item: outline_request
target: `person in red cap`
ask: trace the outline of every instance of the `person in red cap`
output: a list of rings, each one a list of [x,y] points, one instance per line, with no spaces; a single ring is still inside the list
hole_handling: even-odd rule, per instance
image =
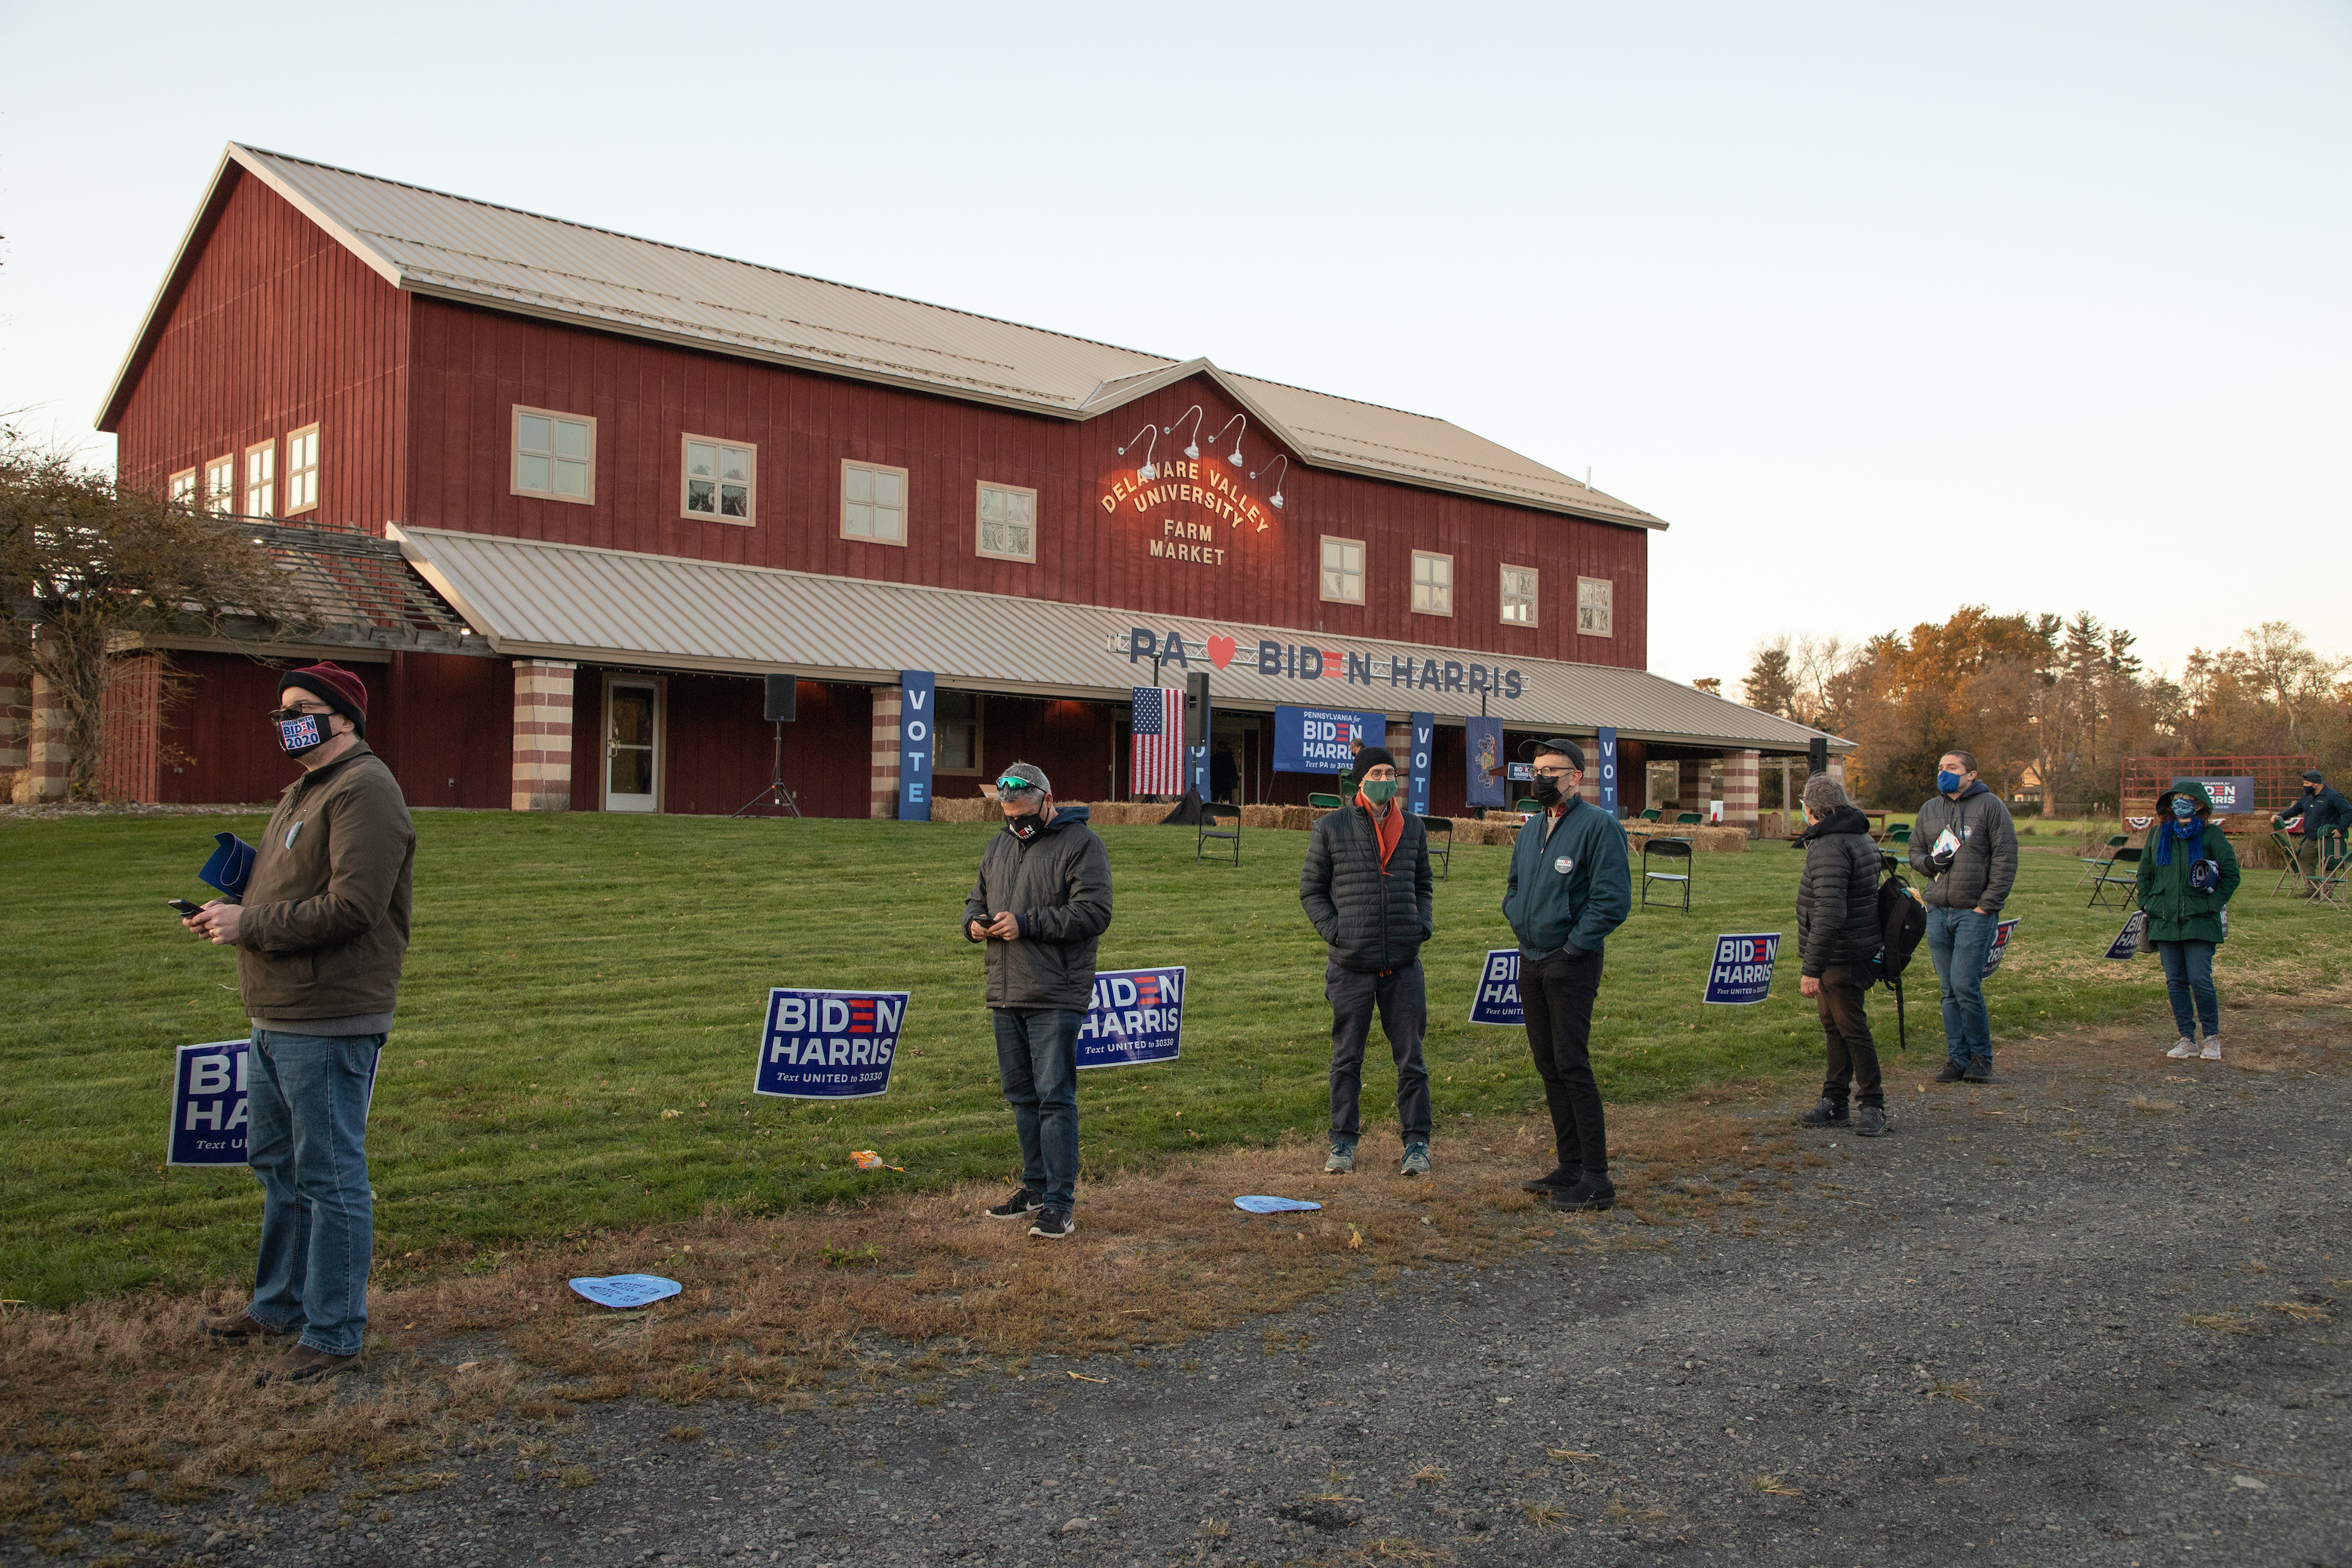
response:
[[[278,709],[268,714],[282,749],[300,766],[260,840],[244,895],[211,902],[184,924],[215,943],[236,947],[242,1000],[253,1025],[248,1063],[248,1160],[266,1194],[255,1289],[249,1304],[233,1317],[205,1321],[206,1335],[224,1342],[297,1335],[296,1342],[261,1378],[308,1383],[353,1366],[363,1350],[373,1210],[363,1142],[376,1060],[392,1023],[409,928],[415,832],[397,781],[364,742],[368,695],[358,675],[328,662],[283,673]]]

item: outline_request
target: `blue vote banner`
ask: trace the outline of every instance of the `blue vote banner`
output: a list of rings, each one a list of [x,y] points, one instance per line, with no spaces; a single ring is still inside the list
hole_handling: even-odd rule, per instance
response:
[[[1184,965],[1097,973],[1088,1007],[1077,1035],[1076,1068],[1080,1069],[1174,1061],[1180,1057],[1181,1012],[1186,973]]]
[[[167,1164],[185,1166],[240,1166],[247,1163],[249,1038],[177,1047],[171,1119],[167,1139]],[[381,1047],[371,1066],[367,1098],[370,1108]]]
[[[1520,952],[1517,948],[1488,951],[1482,963],[1468,1021],[1472,1023],[1508,1026],[1524,1026],[1525,1014],[1519,985]]]
[[[1503,755],[1504,737],[1502,720],[1471,716],[1465,721],[1466,805],[1473,807],[1504,806],[1510,804],[1509,785],[1507,779],[1507,759]]]
[[[900,671],[899,778],[898,821],[930,821],[932,793],[932,760],[935,742],[936,692],[933,672],[907,670]]]
[[[2192,783],[2203,785],[2213,800],[2213,815],[2217,816],[2250,813],[2255,809],[2255,779],[2251,776],[2184,776],[2173,778],[2170,788],[2177,789]]]
[[[776,1097],[828,1100],[867,1098],[886,1094],[909,996],[908,992],[772,988],[755,1067],[754,1092]]]
[[[1413,713],[1409,716],[1408,808],[1414,816],[1428,816],[1431,811],[1432,777],[1435,723],[1433,713]]]
[[[1357,746],[1381,743],[1385,730],[1384,714],[1314,708],[1276,706],[1271,766],[1276,772],[1331,774],[1351,771]]]
[[[2128,961],[2137,956],[2140,939],[2147,926],[2147,918],[2146,910],[2134,910],[2103,955],[2108,961]]]
[[[2011,942],[2014,931],[2019,922],[2020,917],[2003,921],[1999,923],[1982,971],[1982,978],[1989,979],[1999,969]]]
[[[1596,731],[1598,798],[1596,803],[1608,816],[1616,816],[1620,812],[1619,771],[1619,744],[1617,730],[1603,726]]]
[[[1727,934],[1717,936],[1703,999],[1705,1005],[1753,1005],[1768,999],[1781,932]]]

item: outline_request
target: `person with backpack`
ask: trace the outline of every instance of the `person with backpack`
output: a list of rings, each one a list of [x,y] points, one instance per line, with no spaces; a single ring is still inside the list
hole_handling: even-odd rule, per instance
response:
[[[2003,904],[2016,879],[2019,853],[2013,822],[1999,795],[1981,782],[1973,754],[1955,748],[1939,758],[1936,796],[1921,805],[1910,838],[1909,863],[1929,879],[1922,894],[1927,908],[1927,941],[1939,982],[1948,1060],[1937,1082],[1990,1082],[1991,1053],[1990,1015],[1982,994],[1983,975]]]
[[[2147,935],[2160,957],[2179,1038],[2166,1055],[2176,1059],[2200,1056],[2196,1026],[2203,1023],[2202,1059],[2220,1061],[2218,995],[2211,977],[2215,950],[2227,935],[2226,906],[2242,880],[2238,861],[2221,827],[2211,822],[2212,802],[2206,786],[2189,780],[2160,795],[2138,868],[2135,898],[2147,917]]]
[[[1877,1138],[1887,1131],[1880,1067],[1866,1012],[1865,994],[1875,977],[1873,963],[1884,944],[1879,915],[1880,851],[1869,836],[1868,819],[1851,803],[1838,781],[1822,773],[1809,779],[1801,798],[1809,826],[1797,839],[1805,855],[1796,902],[1802,994],[1814,998],[1826,1037],[1827,1068],[1821,1099],[1797,1121],[1812,1128],[1852,1127],[1858,1136]],[[1850,1093],[1859,1106],[1849,1112]]]

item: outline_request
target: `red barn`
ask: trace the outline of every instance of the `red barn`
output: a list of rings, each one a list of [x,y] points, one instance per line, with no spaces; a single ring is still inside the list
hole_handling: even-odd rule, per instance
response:
[[[1752,817],[1758,756],[1801,754],[1815,732],[1647,674],[1647,542],[1659,519],[1442,420],[845,286],[231,144],[109,393],[98,426],[119,436],[120,478],[248,519],[321,605],[317,642],[255,647],[154,638],[194,680],[192,697],[163,709],[133,651],[110,723],[110,785],[141,801],[269,799],[288,774],[259,718],[273,698],[271,664],[327,655],[365,673],[372,740],[417,805],[728,813],[769,781],[774,730],[762,715],[771,675],[794,678],[781,772],[812,815],[894,816],[902,762],[965,795],[1016,758],[1043,764],[1067,799],[1129,795],[1132,692],[1206,671],[1213,746],[1229,752],[1243,800],[1303,800],[1315,777],[1274,770],[1273,711],[1296,705],[1436,720],[1434,811],[1463,801],[1465,717],[1496,716],[1513,735],[1617,730],[1626,763],[1622,810],[1642,805],[1645,762],[1681,761],[1682,799],[1723,758],[1728,815]],[[902,689],[936,706],[928,728],[900,710]]]

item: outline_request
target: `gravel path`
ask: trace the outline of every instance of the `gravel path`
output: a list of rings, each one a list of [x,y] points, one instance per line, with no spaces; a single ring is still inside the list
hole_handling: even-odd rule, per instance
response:
[[[1896,1130],[1878,1143],[1811,1133],[1793,1188],[1748,1215],[1748,1234],[1651,1229],[1621,1214],[1563,1225],[1554,1241],[1487,1268],[1414,1275],[1160,1353],[1155,1365],[1033,1358],[1021,1376],[930,1384],[863,1409],[596,1405],[533,1473],[509,1451],[460,1457],[447,1488],[343,1506],[330,1495],[282,1509],[195,1510],[129,1521],[179,1536],[162,1557],[243,1564],[799,1563],[1567,1563],[2352,1564],[2352,1348],[2337,1298],[2352,1298],[2352,1076],[2306,1065],[2347,1051],[2329,1016],[2279,1022],[2311,1043],[2271,1073],[2150,1059],[2104,1071],[2021,1068],[1993,1088],[1916,1091],[1916,1066],[1893,1079]]]

